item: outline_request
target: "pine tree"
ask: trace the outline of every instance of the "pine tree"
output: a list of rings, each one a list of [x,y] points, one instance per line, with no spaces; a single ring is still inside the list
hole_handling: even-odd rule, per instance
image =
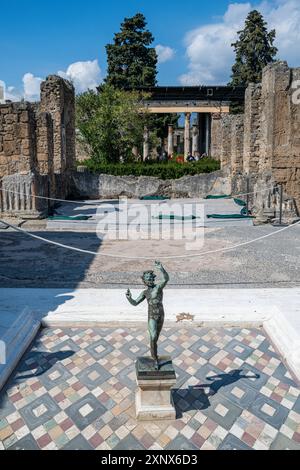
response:
[[[274,62],[278,49],[273,45],[276,35],[276,31],[272,30],[268,32],[266,23],[261,13],[256,10],[252,10],[247,16],[244,29],[238,32],[239,38],[233,45],[236,55],[236,61],[232,68],[232,72],[231,81],[229,85],[234,86],[247,86],[250,82],[257,83],[261,81],[263,68],[269,63]]]
[[[125,19],[121,26],[121,31],[114,36],[114,43],[106,46],[108,61],[108,73],[106,82],[118,89],[144,87],[152,87],[156,85],[157,67],[157,54],[155,48],[150,47],[154,40],[152,33],[146,29],[147,24],[145,16],[139,13],[133,17]]]

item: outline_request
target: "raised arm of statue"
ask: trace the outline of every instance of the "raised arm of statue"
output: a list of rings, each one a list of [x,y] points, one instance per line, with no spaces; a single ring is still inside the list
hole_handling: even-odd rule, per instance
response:
[[[142,303],[145,299],[146,298],[144,292],[142,292],[138,298],[136,300],[132,298],[132,295],[130,290],[128,288],[126,295],[127,300],[129,301],[131,305],[136,306],[137,306]]]
[[[158,260],[157,262],[156,260],[155,265],[160,272],[161,272],[162,276],[163,279],[158,283],[158,287],[162,289],[166,286],[169,281],[169,275],[162,265]]]

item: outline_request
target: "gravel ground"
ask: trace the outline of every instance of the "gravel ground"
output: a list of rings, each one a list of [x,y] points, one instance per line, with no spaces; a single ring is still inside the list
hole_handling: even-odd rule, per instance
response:
[[[179,240],[171,241],[100,241],[94,233],[53,232],[34,230],[36,234],[57,242],[92,251],[105,256],[97,256],[75,252],[43,242],[9,230],[0,230],[0,287],[60,287],[64,288],[89,287],[118,287],[122,285],[141,285],[140,276],[142,271],[153,266],[152,260],[140,260],[139,256],[146,256],[155,259],[161,259],[170,273],[171,279],[170,286],[213,287],[292,287],[300,284],[300,226],[294,226],[283,232],[275,234],[278,229],[271,226],[233,226],[205,229],[203,252],[220,249],[248,241],[273,233],[274,236],[234,250],[197,257],[197,252],[185,251],[185,243]],[[136,259],[125,259],[121,256],[132,256]],[[164,256],[170,257],[164,260]]]

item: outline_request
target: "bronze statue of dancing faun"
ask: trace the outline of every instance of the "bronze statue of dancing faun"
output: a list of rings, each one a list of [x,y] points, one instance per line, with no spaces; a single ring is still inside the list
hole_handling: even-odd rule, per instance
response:
[[[159,261],[155,261],[155,265],[162,275],[161,281],[156,283],[156,276],[153,270],[144,272],[142,279],[147,288],[140,295],[136,300],[133,299],[130,290],[127,291],[126,296],[131,305],[137,306],[145,300],[148,302],[148,327],[150,338],[151,355],[156,365],[156,369],[159,370],[159,365],[158,348],[157,344],[163,327],[165,314],[164,315],[163,298],[163,290],[169,280],[169,275]]]

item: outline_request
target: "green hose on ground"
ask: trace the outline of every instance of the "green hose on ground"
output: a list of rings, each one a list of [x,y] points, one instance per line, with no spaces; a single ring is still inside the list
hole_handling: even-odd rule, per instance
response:
[[[194,220],[198,218],[200,218],[193,215],[187,216],[165,215],[162,215],[162,214],[157,217],[153,217],[153,219],[162,220],[178,220],[182,221],[189,220]]]
[[[256,218],[254,216],[238,214],[211,214],[206,216],[209,219],[252,219]]]
[[[171,197],[157,196],[143,196],[145,197],[141,197],[140,200],[150,201],[163,200],[161,201],[165,200],[169,200],[170,198]]]
[[[244,207],[246,207],[247,203],[246,205],[246,202],[240,199],[235,198],[234,201],[237,205]]]
[[[86,221],[92,218],[92,216],[51,216],[53,217],[48,217],[48,220],[55,221]]]
[[[240,199],[234,197],[234,201],[237,205],[242,207],[241,213],[237,214],[213,214],[207,215],[208,220],[209,219],[251,219],[256,218],[250,215],[249,214],[246,206],[247,206],[246,202]],[[220,199],[223,197],[221,196],[209,196],[205,199]]]
[[[232,197],[229,195],[209,195],[205,197],[206,200],[221,199],[229,199]]]

